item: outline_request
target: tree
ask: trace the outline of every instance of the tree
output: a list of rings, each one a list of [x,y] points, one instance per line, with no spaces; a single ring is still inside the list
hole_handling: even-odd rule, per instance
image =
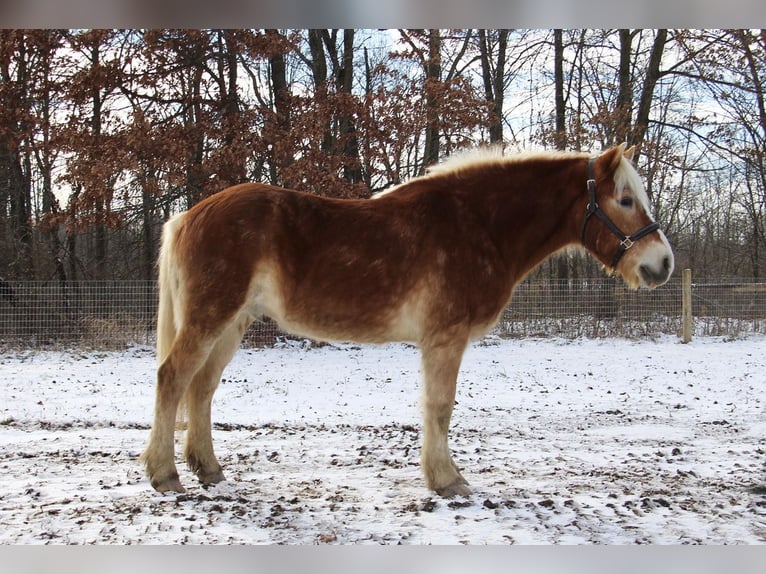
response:
[[[503,111],[505,88],[506,58],[508,43],[509,30],[505,29],[490,31],[478,30],[480,56],[485,96],[486,100],[492,104],[489,128],[489,143],[503,143]],[[496,46],[492,44],[496,41]]]
[[[343,176],[349,183],[355,184],[362,181],[362,173],[359,158],[359,145],[352,111],[354,100],[352,95],[354,62],[354,29],[345,29],[344,33],[342,65],[337,67],[338,88],[341,95],[341,110],[339,122],[339,129],[344,157]],[[352,105],[345,105],[347,102]]]
[[[748,30],[735,30],[730,32],[735,45],[741,52],[740,60],[745,71],[737,79],[743,93],[728,98],[732,103],[728,108],[735,112],[742,128],[741,143],[736,150],[743,157],[744,171],[744,184],[742,204],[750,223],[749,235],[752,247],[750,254],[752,272],[755,277],[761,277],[762,260],[766,245],[766,222],[764,218],[766,205],[766,103],[764,82],[766,82],[766,30],[762,29],[756,34]]]
[[[645,178],[653,209],[675,246],[679,265],[705,263],[705,271],[762,275],[766,259],[765,103],[766,41],[761,30],[390,30],[321,29],[301,30],[158,30],[7,30],[0,32],[0,259],[4,276],[66,279],[152,276],[162,220],[226,186],[243,181],[261,181],[335,197],[362,197],[422,173],[432,163],[468,145],[499,142],[514,148],[537,143],[549,148],[595,150],[623,140],[639,146],[638,166]],[[572,255],[539,271],[563,278],[598,273],[592,264]]]
[[[564,55],[563,32],[561,29],[554,29],[554,72],[555,94],[555,131],[554,140],[556,149],[561,150],[566,149],[567,134],[566,123],[566,113],[564,87],[565,80],[564,75]]]
[[[631,130],[627,140],[629,146],[638,146],[638,151],[633,161],[638,162],[641,151],[641,145],[644,141],[650,118],[650,112],[655,99],[654,94],[657,83],[662,74],[661,67],[662,58],[667,40],[668,29],[658,29],[655,36],[639,100],[637,113]]]
[[[116,48],[119,35],[107,29],[68,33],[67,41],[73,60],[67,81],[66,94],[70,106],[68,123],[59,131],[58,142],[67,154],[66,171],[61,178],[73,189],[67,209],[68,214],[70,270],[72,275],[76,274],[75,257],[75,233],[77,229],[93,229],[91,255],[83,270],[92,278],[103,279],[107,277],[108,229],[118,224],[120,216],[112,210],[115,186],[121,174],[124,156],[124,148],[120,139],[121,120],[110,114],[109,105],[118,92],[117,88],[121,81],[120,63]]]
[[[420,88],[424,95],[420,103],[425,124],[423,128],[424,138],[422,157],[417,163],[417,173],[423,173],[428,166],[438,161],[443,153],[449,153],[467,144],[470,138],[465,135],[473,128],[487,125],[491,104],[478,94],[475,86],[470,83],[470,78],[463,72],[475,59],[463,60],[472,44],[473,30],[455,31],[447,35],[438,29],[424,30],[399,30],[403,42],[409,49],[398,54],[398,59],[410,59],[416,62],[422,74]]]
[[[683,56],[682,63],[674,67],[673,72],[687,81],[689,91],[708,104],[704,110],[694,116],[688,127],[684,126],[695,140],[706,149],[705,171],[726,174],[717,180],[726,182],[726,186],[716,190],[716,194],[734,198],[736,210],[730,213],[732,217],[745,216],[748,223],[735,240],[730,234],[723,236],[715,235],[707,238],[725,243],[735,241],[748,256],[750,273],[757,277],[761,275],[764,262],[764,205],[766,194],[763,157],[766,146],[766,121],[763,81],[766,70],[766,39],[763,31],[734,30],[702,30],[698,31],[677,31],[675,37]]]
[[[358,185],[364,181],[359,152],[359,140],[355,119],[361,111],[361,105],[354,93],[354,68],[355,29],[342,30],[342,41],[338,29],[310,29],[307,35],[309,56],[298,51],[299,57],[309,66],[313,79],[313,92],[314,110],[322,127],[320,151],[328,156],[324,162],[318,162],[326,168],[322,177],[328,181],[322,187],[325,192],[352,196],[365,194]],[[333,185],[332,180],[339,175],[346,184]]]
[[[437,29],[430,29],[427,34],[427,55],[424,60],[425,77],[424,81],[425,101],[425,114],[426,124],[424,152],[422,170],[428,166],[437,163],[439,159],[439,137],[440,133],[439,108],[439,97],[441,89],[441,32]]]
[[[32,243],[31,152],[29,145],[34,127],[31,95],[33,82],[31,69],[33,56],[27,35],[22,31],[5,30],[0,33],[0,99],[2,106],[0,113],[0,201],[4,216],[7,212],[10,227],[11,257],[7,264],[12,268],[13,275],[22,275],[33,272],[31,253]]]

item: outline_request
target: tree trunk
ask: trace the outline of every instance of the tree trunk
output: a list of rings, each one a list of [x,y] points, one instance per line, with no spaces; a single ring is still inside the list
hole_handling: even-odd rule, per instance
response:
[[[486,99],[492,104],[492,114],[489,126],[489,137],[490,143],[503,143],[503,113],[505,68],[507,48],[507,41],[509,33],[507,29],[498,30],[497,62],[493,73],[491,65],[490,48],[486,30],[480,28],[478,32],[479,38],[480,59],[482,66],[482,75]]]
[[[564,58],[563,37],[563,30],[554,28],[554,78],[555,122],[554,144],[557,150],[565,150],[567,138],[566,134],[563,63]],[[559,298],[562,304],[569,301],[569,292],[567,279],[569,278],[569,255],[566,251],[556,255]]]
[[[154,278],[154,268],[155,256],[153,226],[153,216],[155,204],[155,196],[152,192],[148,183],[147,179],[155,177],[153,173],[142,174],[142,209],[141,213],[142,219],[142,275],[144,280],[150,280]]]
[[[565,103],[564,94],[564,80],[563,63],[564,59],[563,32],[561,29],[554,29],[554,70],[555,98],[555,129],[554,142],[556,149],[561,150],[566,149],[567,136],[566,131]]]
[[[439,29],[431,29],[428,33],[428,55],[425,67],[425,82],[426,104],[425,114],[426,118],[425,147],[421,173],[424,173],[427,167],[438,162],[439,158],[439,141],[440,131],[439,108],[439,93],[441,89],[441,37]]]
[[[330,39],[325,30],[315,29],[308,29],[308,41],[310,56],[310,66],[312,73],[314,85],[315,98],[319,102],[326,103],[328,95],[328,87],[327,85],[328,73],[326,56],[324,46]],[[324,121],[322,141],[319,148],[326,153],[331,153],[334,146],[334,141],[331,124],[331,120],[328,113],[328,118]]]
[[[106,271],[107,241],[104,193],[107,182],[102,180],[99,184],[100,189],[92,189],[91,192],[94,198],[95,219],[94,238],[94,279],[104,279]],[[101,116],[102,112],[102,100],[101,87],[95,80],[91,93],[92,112],[91,125],[91,134],[94,152],[98,150],[102,132]],[[94,37],[91,47],[91,70],[96,76],[100,67],[100,41],[99,37]],[[98,161],[94,154],[92,161]]]
[[[12,119],[12,130],[10,141],[0,141],[0,162],[2,166],[7,206],[15,256],[11,258],[14,274],[19,277],[30,276],[33,268],[32,254],[31,199],[31,168],[28,151],[23,156],[21,143],[27,136],[28,126],[26,117],[30,114],[27,42],[23,32],[12,32],[3,40],[13,43],[17,52],[16,61],[16,73],[12,75],[8,60],[3,59],[0,74],[0,81],[10,87],[11,98],[15,100],[6,104],[19,111]]]
[[[223,100],[224,119],[223,123],[224,133],[224,144],[228,147],[232,146],[241,138],[240,103],[238,91],[238,46],[235,36],[236,32],[232,30],[223,30],[225,53],[221,56],[224,60],[227,73],[226,93],[222,94]],[[222,167],[227,172],[220,175],[226,186],[246,182],[246,159],[244,153],[227,154],[227,160]]]
[[[373,99],[373,89],[372,70],[367,47],[364,47],[365,92],[365,106],[371,110],[371,114],[375,114],[370,104]],[[365,163],[364,167],[362,171],[365,186],[369,190],[372,186],[372,172],[373,174],[371,146],[372,137],[367,137],[362,140],[365,147],[363,155]],[[370,118],[374,121],[374,115]]]
[[[628,140],[629,145],[634,145],[638,146],[638,152],[634,157],[634,162],[638,162],[638,156],[640,153],[640,147],[644,140],[648,125],[649,116],[652,105],[654,94],[654,90],[661,75],[660,68],[661,61],[667,39],[667,29],[658,29],[656,34],[651,53],[647,71],[639,102],[638,109],[633,129]]]
[[[281,50],[272,54],[269,58],[270,77],[273,95],[275,112],[275,124],[272,129],[270,168],[271,183],[275,185],[287,185],[291,183],[281,181],[279,173],[293,162],[288,149],[280,141],[289,134],[291,127],[290,100],[289,87],[287,80],[287,69],[285,55]],[[282,35],[276,30],[270,29],[266,31],[266,35],[275,39]]]
[[[356,184],[362,181],[362,173],[359,155],[358,139],[350,105],[352,97],[353,77],[353,55],[354,29],[345,29],[344,34],[344,44],[343,63],[339,71],[339,89],[342,95],[341,102],[343,109],[340,116],[339,127],[339,136],[343,149],[343,176],[346,181]]]
[[[754,277],[760,278],[760,244],[764,241],[764,195],[766,191],[766,170],[764,165],[766,153],[766,148],[763,144],[766,140],[766,98],[761,76],[762,70],[759,62],[751,47],[751,42],[758,42],[743,30],[737,30],[732,33],[741,46],[747,63],[747,69],[752,81],[754,96],[758,113],[756,125],[749,130],[752,134],[753,150],[746,161],[749,165],[745,172],[752,174],[747,177],[748,198],[746,208],[750,215],[753,235],[751,249],[752,272]],[[760,50],[766,49],[766,31],[761,30],[760,35],[761,45]],[[751,179],[757,181],[760,194],[754,190],[750,183]]]
[[[51,131],[51,63],[53,48],[47,43],[41,55],[42,61],[42,84],[40,101],[42,114],[40,129],[42,136],[41,146],[37,154],[37,165],[42,177],[42,210],[43,218],[49,218],[59,212],[59,206],[53,192],[52,175],[52,163],[50,139]],[[46,220],[45,235],[48,248],[57,275],[62,283],[66,281],[66,274],[61,260],[62,252],[61,243],[58,236],[58,224]],[[51,38],[55,32],[49,32]]]
[[[190,153],[186,168],[186,183],[187,209],[192,207],[203,198],[203,185],[205,179],[202,166],[204,155],[204,128],[202,124],[202,97],[201,93],[202,73],[201,65],[197,64],[190,70],[191,92],[186,96],[192,101],[185,116],[185,121],[191,132]]]
[[[631,129],[632,109],[632,85],[631,70],[632,48],[632,34],[630,30],[626,29],[619,29],[620,47],[620,54],[618,74],[618,92],[615,108],[614,139],[608,144],[615,144],[627,141]]]

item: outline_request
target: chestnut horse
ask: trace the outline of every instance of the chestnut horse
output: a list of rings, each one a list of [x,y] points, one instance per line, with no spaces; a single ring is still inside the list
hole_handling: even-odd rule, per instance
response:
[[[142,456],[151,485],[159,491],[183,491],[174,461],[174,429],[179,403],[186,402],[188,422],[184,457],[203,485],[225,480],[212,446],[211,401],[222,374],[251,322],[264,315],[273,318],[285,331],[318,340],[369,342],[406,341],[417,344],[422,354],[424,432],[420,464],[429,488],[446,497],[471,493],[449,451],[448,434],[461,358],[469,342],[489,332],[510,300],[514,286],[546,258],[569,246],[579,245],[633,288],[658,286],[667,280],[673,270],[673,255],[667,240],[649,214],[649,203],[642,182],[631,163],[632,151],[621,145],[591,159],[583,153],[546,153],[508,157],[492,151],[476,152],[450,160],[426,174],[367,200],[330,199],[259,184],[240,184],[209,197],[165,224],[159,261],[158,367],[154,421],[147,447]]]

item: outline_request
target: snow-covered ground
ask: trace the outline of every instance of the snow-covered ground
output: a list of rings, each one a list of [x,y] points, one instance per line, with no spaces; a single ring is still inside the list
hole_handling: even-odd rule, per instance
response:
[[[463,361],[451,434],[452,452],[475,492],[469,499],[446,500],[426,490],[419,468],[420,420],[419,355],[410,345],[286,347],[238,351],[214,400],[214,441],[228,481],[203,489],[179,459],[179,469],[187,494],[159,494],[150,489],[138,459],[148,436],[154,396],[154,352],[139,346],[124,352],[6,352],[0,359],[0,543],[109,544],[167,543],[414,544],[766,543],[766,371],[765,338],[753,336],[741,340],[699,339],[685,346],[670,336],[656,341],[606,340],[488,340],[470,347]]]

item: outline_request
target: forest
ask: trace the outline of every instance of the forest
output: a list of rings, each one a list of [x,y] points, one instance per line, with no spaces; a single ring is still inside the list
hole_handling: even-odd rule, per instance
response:
[[[423,173],[427,167],[465,147],[502,144],[507,153],[530,149],[597,151],[623,141],[638,148],[636,164],[645,181],[655,214],[676,251],[677,269],[692,268],[696,278],[761,278],[766,270],[765,204],[766,200],[766,30],[612,29],[259,29],[127,30],[7,29],[0,31],[0,275],[7,280],[61,281],[153,279],[161,225],[169,216],[230,185],[246,181],[262,182],[328,196],[362,198]],[[579,253],[564,253],[543,266],[537,274],[558,278],[596,275],[599,268]]]

